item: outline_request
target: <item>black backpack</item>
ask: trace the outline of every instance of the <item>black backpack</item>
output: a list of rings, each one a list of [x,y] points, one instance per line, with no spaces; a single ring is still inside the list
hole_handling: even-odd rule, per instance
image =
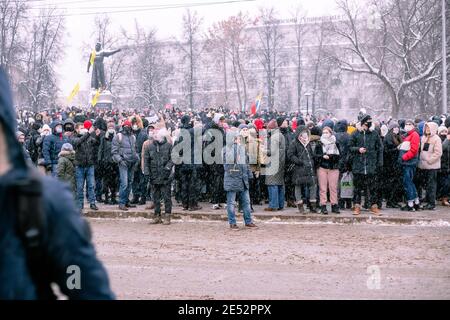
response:
[[[12,199],[13,208],[16,215],[16,230],[22,242],[26,252],[26,256],[27,266],[33,281],[36,287],[36,292],[38,299],[57,299],[50,286],[50,271],[47,265],[43,248],[43,238],[46,227],[46,219],[42,200],[43,198],[41,178],[36,170],[30,170],[29,176],[22,180],[15,181],[9,188],[9,199]]]

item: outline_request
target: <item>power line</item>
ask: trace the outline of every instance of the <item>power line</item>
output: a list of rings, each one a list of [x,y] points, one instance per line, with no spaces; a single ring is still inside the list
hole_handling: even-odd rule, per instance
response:
[[[56,17],[83,16],[103,14],[128,13],[132,12],[160,10],[169,9],[186,8],[202,6],[209,6],[214,5],[227,4],[247,2],[253,2],[258,0],[230,0],[226,1],[220,1],[205,3],[196,3],[180,4],[162,5],[150,7],[141,7],[138,9],[123,10],[107,11],[86,12],[82,13],[70,14],[65,14],[53,15]],[[31,16],[34,17],[42,17],[41,15]],[[69,9],[75,9],[74,7]]]

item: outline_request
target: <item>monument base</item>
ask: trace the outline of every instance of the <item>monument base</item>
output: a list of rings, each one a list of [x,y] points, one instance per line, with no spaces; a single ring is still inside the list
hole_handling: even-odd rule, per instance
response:
[[[94,96],[95,96],[97,91],[93,90],[90,94],[90,98],[89,103],[91,107],[103,109],[112,109],[113,97],[113,96],[109,90],[105,90],[101,91],[97,99],[97,103],[93,106],[92,107],[92,103]]]

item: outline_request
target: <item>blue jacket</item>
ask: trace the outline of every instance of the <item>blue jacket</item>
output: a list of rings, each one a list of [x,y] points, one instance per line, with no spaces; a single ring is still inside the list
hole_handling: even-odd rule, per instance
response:
[[[58,156],[64,143],[70,143],[67,137],[62,134],[56,133],[55,128],[58,125],[64,124],[58,121],[54,121],[50,126],[52,130],[52,134],[45,137],[43,143],[43,154],[45,162],[45,166],[46,165],[58,164]]]
[[[49,277],[48,282],[55,282],[63,293],[70,299],[111,299],[115,297],[111,290],[107,274],[104,268],[96,256],[95,250],[90,240],[88,225],[77,210],[70,190],[66,185],[49,177],[41,177],[43,193],[42,200],[45,217],[45,226],[41,248],[41,252],[48,263]],[[16,120],[9,87],[5,73],[0,69],[0,121],[8,148],[8,154],[12,169],[6,174],[0,176],[0,299],[37,299],[42,298],[37,295],[36,287],[26,263],[26,256],[23,244],[17,231],[16,212],[10,197],[6,194],[8,187],[15,181],[29,176],[29,169],[26,164],[21,147],[15,137]],[[80,271],[80,279],[81,289],[68,289],[67,284],[73,274],[70,270],[69,266],[78,266]]]
[[[244,146],[234,144],[234,145],[225,147],[223,152],[224,166],[224,191],[233,191],[237,192],[244,191],[249,189],[250,170],[249,168]]]

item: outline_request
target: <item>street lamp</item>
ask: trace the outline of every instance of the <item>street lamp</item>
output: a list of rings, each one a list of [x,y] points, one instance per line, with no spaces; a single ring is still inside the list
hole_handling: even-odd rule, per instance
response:
[[[309,98],[311,95],[311,93],[310,92],[306,92],[305,95],[307,98],[307,116],[309,113]]]

